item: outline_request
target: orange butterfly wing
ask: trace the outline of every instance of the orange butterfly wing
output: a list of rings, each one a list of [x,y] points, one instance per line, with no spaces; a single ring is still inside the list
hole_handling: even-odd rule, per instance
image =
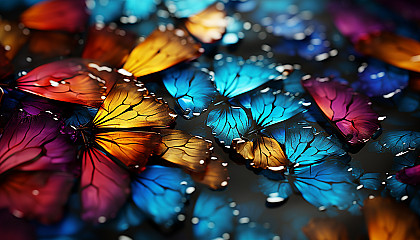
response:
[[[280,145],[275,139],[262,136],[253,141],[238,140],[234,140],[232,144],[233,149],[245,158],[252,161],[251,165],[256,168],[270,169],[275,170],[281,170],[287,165],[288,161]]]
[[[344,224],[334,219],[330,218],[312,218],[308,223],[308,224],[302,227],[303,233],[307,236],[309,240],[347,240],[349,239],[347,230]]]
[[[363,211],[369,234],[369,239],[374,240],[389,240],[393,239],[415,240],[420,239],[420,222],[417,215],[410,210],[406,205],[395,202],[395,200],[388,198],[376,197],[372,199],[366,199],[364,203]]]
[[[367,38],[359,40],[356,44],[356,49],[363,54],[377,58],[392,65],[405,69],[417,72],[420,72],[420,43],[413,39],[408,38],[404,37],[391,33],[385,32],[381,32],[383,33],[369,35]]]
[[[183,61],[191,60],[196,58],[203,54],[199,44],[194,41],[184,30],[178,29],[174,29],[169,26],[165,28],[163,26],[153,32],[131,52],[123,68],[127,71],[131,73],[136,77],[142,76],[163,70]]]
[[[114,67],[120,67],[127,60],[128,56],[138,40],[137,36],[134,34],[120,29],[107,26],[96,25],[91,27],[88,36],[87,42],[84,49],[82,57],[86,59],[93,59],[110,65]]]
[[[227,24],[226,13],[224,10],[224,5],[221,3],[215,3],[196,15],[191,16],[185,21],[185,26],[190,33],[204,43],[211,43],[221,39],[226,30]]]
[[[229,175],[227,167],[228,164],[219,159],[215,157],[211,157],[211,160],[208,161],[206,167],[205,171],[201,172],[189,172],[194,181],[204,184],[211,188],[215,190],[223,188],[227,186],[228,184],[229,178],[230,180]]]
[[[39,30],[55,30],[71,32],[71,33],[84,31],[88,18],[88,14],[85,2],[84,0],[49,0],[41,2],[34,5],[21,14],[21,21],[26,27]]]
[[[174,122],[176,115],[168,106],[166,103],[158,99],[149,93],[142,83],[137,83],[129,79],[124,79],[127,81],[121,81],[115,85],[106,98],[97,113],[92,123],[98,128],[125,128],[148,127],[164,127],[169,125]]]
[[[99,133],[95,135],[95,142],[100,146],[107,152],[116,158],[129,168],[140,172],[144,169],[149,157],[154,154],[157,150],[161,139],[158,133],[150,132],[139,131],[133,132],[111,132]]]
[[[31,53],[35,54],[40,55],[46,58],[51,58],[59,56],[66,56],[71,54],[73,50],[77,47],[78,41],[76,37],[68,33],[60,32],[36,31],[32,31],[29,43],[29,49]]]
[[[27,29],[21,26],[16,23],[5,20],[0,20],[0,42],[4,47],[5,51],[6,49],[6,54],[5,54],[8,59],[12,60],[17,53],[26,42],[27,42],[29,33],[30,33],[29,29]]]
[[[210,157],[211,149],[212,144],[209,142],[201,138],[193,136],[180,130],[164,129],[159,130],[162,138],[162,143],[159,148],[158,154],[164,159],[170,162],[174,163],[194,172],[200,172],[205,170],[207,161]]]
[[[99,63],[90,60],[78,59],[67,59],[42,65],[29,72],[28,74],[17,79],[17,85],[20,90],[24,91],[44,97],[56,100],[96,107],[100,106],[103,100],[117,80],[122,78],[123,76],[114,71],[110,67],[103,66]]]

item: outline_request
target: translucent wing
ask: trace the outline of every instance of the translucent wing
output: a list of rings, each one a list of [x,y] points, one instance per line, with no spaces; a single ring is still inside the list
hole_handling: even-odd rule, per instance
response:
[[[200,137],[193,136],[184,132],[179,130],[165,129],[160,129],[159,132],[162,139],[162,142],[159,147],[158,154],[164,159],[171,162],[181,166],[189,170],[196,172],[200,172],[204,171],[206,167],[206,163],[210,157],[212,145],[211,142],[205,140]]]
[[[291,96],[289,96],[279,93],[274,93],[270,90],[269,92],[256,94],[250,97],[250,107],[253,119],[254,119],[258,126],[263,128],[277,123],[282,122],[290,118],[299,113],[306,111],[302,104],[303,102]]]
[[[199,239],[213,239],[221,236],[225,233],[230,233],[233,229],[233,210],[230,206],[228,201],[225,197],[218,195],[215,191],[214,193],[206,192],[201,192],[201,193],[196,202],[194,208],[192,221],[193,225],[193,232],[195,237]]]
[[[22,13],[21,18],[22,23],[29,28],[40,30],[53,30],[73,32],[80,32],[84,30],[88,19],[88,14],[85,1],[81,0],[48,0],[36,4]]]
[[[100,146],[107,152],[123,163],[126,166],[131,169],[139,172],[143,170],[149,158],[152,154],[156,153],[159,145],[161,141],[160,135],[154,132],[149,132],[134,131],[130,132],[109,132],[99,133],[95,135],[95,142]]]
[[[263,136],[259,136],[251,141],[237,140],[233,140],[232,147],[234,149],[246,159],[251,160],[251,166],[258,168],[277,170],[283,169],[288,163],[288,161],[279,143],[275,139]]]
[[[212,129],[212,132],[218,140],[226,146],[230,146],[233,139],[238,138],[248,130],[251,126],[251,122],[246,113],[242,108],[234,107],[230,106],[226,104],[220,104],[213,110],[208,114],[207,120],[206,124]]]
[[[123,77],[109,67],[103,66],[99,63],[90,60],[76,59],[66,59],[59,61],[48,63],[36,68],[25,75],[16,80],[19,89],[33,94],[56,100],[80,104],[95,107],[99,107],[103,100],[117,80]]]
[[[276,70],[276,65],[268,61],[267,59],[259,61],[255,61],[250,59],[246,60],[239,56],[227,55],[223,55],[216,55],[214,63],[215,79],[215,84],[218,92],[222,95],[231,98],[254,89],[271,80],[282,77],[281,73]]]
[[[27,117],[20,115],[14,115],[7,124],[0,140],[0,173],[2,174],[13,169],[28,171],[50,170],[61,171],[71,170],[75,160],[75,149],[69,143],[65,137],[59,133],[61,125],[59,121],[55,120],[49,114]]]
[[[1,178],[0,197],[0,208],[8,208],[11,213],[20,218],[36,219],[44,223],[52,223],[58,221],[62,216],[64,206],[67,201],[75,177],[71,174],[60,172],[49,172],[45,171],[27,172],[14,171],[7,174],[2,174]]]
[[[163,100],[157,98],[150,94],[143,84],[126,79],[126,81],[119,82],[113,87],[95,116],[93,123],[97,128],[123,128],[146,127],[164,127],[170,125],[174,120],[176,116],[173,112]]]
[[[366,200],[363,209],[363,211],[369,235],[369,239],[401,239],[414,240],[420,238],[420,223],[416,215],[411,211],[405,205],[396,203],[396,202],[389,198],[375,197],[376,198]]]
[[[20,27],[18,23],[8,21],[4,19],[0,20],[0,42],[4,47],[6,51],[6,57],[10,60],[12,60],[23,45],[27,42],[29,33],[30,31],[21,26]]]
[[[345,225],[335,219],[331,218],[312,218],[302,229],[302,230],[309,240],[349,240],[348,233]]]
[[[83,51],[82,57],[86,59],[93,59],[107,64],[114,67],[120,67],[127,60],[128,56],[133,48],[134,48],[137,41],[137,36],[134,34],[118,28],[96,24],[90,28],[88,34],[88,38],[85,47]]]
[[[109,219],[114,218],[126,200],[130,191],[129,187],[130,181],[130,177],[128,171],[120,167],[104,154],[95,148],[91,148],[83,152],[82,161],[82,171],[80,183],[82,210],[82,217],[84,220],[96,223],[103,223]]]
[[[174,67],[163,72],[164,75],[163,82],[168,91],[176,100],[183,112],[184,117],[189,119],[200,114],[210,105],[215,95],[216,91],[211,81],[212,79],[211,75],[204,71],[194,68],[182,68]]]
[[[227,186],[230,178],[227,167],[228,163],[224,162],[216,157],[212,157],[207,163],[205,171],[201,172],[189,172],[189,173],[194,181],[206,185],[210,188],[215,190],[223,188]]]
[[[347,142],[353,146],[362,144],[369,140],[380,128],[380,126],[377,113],[372,110],[369,100],[366,96],[356,93],[349,87],[343,84],[323,78],[311,78],[302,81],[302,84],[306,90],[313,98],[318,106],[325,115],[340,132],[342,138],[346,139]]]
[[[169,28],[170,27],[162,29],[160,27],[153,32],[131,52],[123,68],[137,77],[160,71],[170,67],[180,62],[194,59],[201,55],[200,45],[194,42],[194,41],[184,30]]]
[[[389,151],[393,154],[396,154],[404,152],[408,150],[414,150],[420,146],[420,132],[410,131],[390,131],[392,132],[387,132],[383,134],[378,142],[375,142],[375,147],[377,151],[382,152]]]
[[[263,193],[268,197],[267,200],[270,203],[274,203],[281,202],[288,198],[293,194],[293,190],[287,179],[276,181],[269,179],[265,177],[259,177],[258,182],[259,190]]]
[[[295,168],[293,176],[288,179],[296,179],[291,182],[302,195],[303,198],[316,207],[327,208],[334,206],[341,210],[351,208],[355,203],[361,205],[361,200],[356,189],[357,185],[353,183],[353,178],[350,172],[347,171],[348,167],[342,163],[329,161],[309,167]]]
[[[220,3],[217,3],[210,6],[201,12],[197,14],[190,16],[185,22],[185,26],[190,33],[204,43],[211,43],[221,39],[223,34],[225,33],[226,29],[228,23],[226,17],[226,13],[224,9],[224,5]]]
[[[365,55],[373,57],[390,64],[400,68],[406,69],[411,71],[420,72],[420,64],[416,57],[420,54],[420,43],[413,39],[397,35],[393,33],[385,32],[377,34],[372,34],[365,38],[357,42],[356,47],[357,50]]]
[[[352,84],[352,87],[370,97],[377,96],[382,96],[386,98],[391,97],[403,89],[408,86],[409,76],[408,71],[398,68],[389,65],[378,61],[370,61],[368,65],[359,73],[359,77],[357,81]]]
[[[191,193],[195,190],[193,182],[190,177],[180,169],[155,165],[153,166],[149,166],[141,174],[137,175],[131,185],[133,193],[133,199],[136,205],[159,225],[164,225],[164,227],[170,227],[178,221],[178,215],[183,213],[184,207]]]

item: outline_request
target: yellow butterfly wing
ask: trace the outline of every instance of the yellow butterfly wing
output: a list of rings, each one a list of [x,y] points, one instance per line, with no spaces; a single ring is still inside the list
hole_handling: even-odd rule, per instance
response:
[[[237,140],[233,140],[232,146],[236,151],[246,159],[251,160],[251,165],[256,168],[259,168],[275,170],[281,170],[287,165],[288,161],[280,145],[275,139],[262,136],[253,141]]]
[[[99,133],[95,135],[95,142],[100,146],[107,152],[116,158],[129,168],[135,170],[139,172],[143,170],[150,156],[154,154],[158,149],[160,141],[160,137],[158,133],[150,132],[139,131],[133,132],[123,132],[120,131],[116,132],[109,132]]]
[[[199,44],[194,41],[184,30],[161,26],[153,32],[141,43],[135,47],[128,57],[123,69],[131,73],[136,77],[142,76],[163,70],[183,61],[191,60],[196,58],[202,54],[202,50]]]
[[[124,128],[147,127],[164,127],[169,125],[174,122],[176,115],[163,100],[158,99],[154,96],[150,94],[143,84],[129,79],[124,79],[126,80],[116,83],[105,99],[102,105],[99,109],[93,121],[94,126],[97,128]]]
[[[193,136],[180,130],[164,129],[159,130],[162,139],[162,143],[160,145],[158,153],[163,159],[181,166],[189,170],[196,172],[201,172],[205,170],[207,161],[210,157],[212,145],[211,143],[201,138]]]
[[[227,24],[226,13],[224,10],[224,5],[221,3],[215,3],[196,15],[190,16],[185,23],[185,26],[190,33],[199,39],[202,43],[211,43],[220,39],[221,39],[226,30]]]

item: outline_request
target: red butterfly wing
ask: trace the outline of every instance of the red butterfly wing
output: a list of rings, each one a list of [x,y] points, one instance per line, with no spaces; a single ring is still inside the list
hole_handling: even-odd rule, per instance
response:
[[[137,36],[134,34],[118,28],[107,26],[96,25],[91,27],[88,36],[87,42],[84,49],[82,57],[86,59],[93,59],[110,65],[114,67],[120,67],[127,60],[128,56],[138,40]]]
[[[19,89],[24,91],[51,99],[90,106],[94,107],[98,107],[102,104],[103,100],[117,80],[122,78],[123,76],[114,71],[110,67],[102,66],[100,63],[89,60],[79,59],[67,59],[42,65],[29,72],[28,74],[17,79],[17,85]]]
[[[83,210],[82,219],[97,223],[98,222],[102,223],[111,218],[115,217],[118,211],[125,201],[130,191],[129,187],[130,181],[129,172],[122,168],[115,163],[108,157],[97,149],[93,148],[83,152],[81,183],[81,197]]]
[[[332,123],[341,132],[341,136],[347,140],[347,142],[353,146],[366,142],[377,132],[380,127],[377,113],[373,111],[368,97],[355,92],[348,86],[335,81],[331,81],[325,78],[311,78],[307,80],[302,80],[302,84],[306,90],[313,98],[320,109]]]
[[[84,30],[88,19],[88,14],[85,1],[83,0],[47,0],[34,5],[21,14],[21,20],[22,23],[29,28],[40,30],[55,30],[73,32],[80,32]]]
[[[13,116],[6,126],[0,141],[0,174],[13,169],[28,171],[50,170],[63,171],[72,170],[75,162],[75,150],[73,146],[68,143],[66,138],[60,134],[61,123],[48,114],[44,114],[30,117],[23,117],[23,114]]]
[[[74,178],[72,174],[65,173],[44,171],[32,172],[27,172],[13,171],[7,174],[0,175],[0,208],[8,208],[12,214],[20,218],[23,217],[29,219],[36,219],[44,223],[50,223],[58,221],[62,217],[63,207],[67,201],[71,189],[73,184]]]

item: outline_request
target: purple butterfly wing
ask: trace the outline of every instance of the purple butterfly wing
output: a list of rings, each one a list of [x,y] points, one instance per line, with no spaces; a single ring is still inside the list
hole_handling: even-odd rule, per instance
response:
[[[65,136],[60,133],[61,122],[50,114],[46,113],[35,116],[29,116],[25,117],[24,114],[17,114],[13,116],[6,126],[3,134],[0,140],[0,175],[11,169],[16,169],[24,171],[34,171],[45,170],[66,171],[74,168],[75,158],[75,151],[74,147],[70,145]]]
[[[97,149],[93,148],[83,152],[83,157],[81,183],[82,217],[85,220],[97,223],[102,223],[111,218],[114,218],[124,203],[130,191],[129,187],[130,181],[129,173],[115,163],[108,157]]]
[[[378,114],[371,109],[369,98],[353,91],[350,87],[341,83],[325,78],[310,78],[310,79],[302,81],[302,84],[305,89],[312,97],[320,109],[330,121],[339,131],[341,136],[352,146],[361,145],[370,139],[380,128],[380,124],[378,118]]]
[[[404,168],[397,172],[396,175],[396,179],[401,182],[404,183],[412,185],[416,185],[420,183],[420,165],[417,165],[413,167]]]

